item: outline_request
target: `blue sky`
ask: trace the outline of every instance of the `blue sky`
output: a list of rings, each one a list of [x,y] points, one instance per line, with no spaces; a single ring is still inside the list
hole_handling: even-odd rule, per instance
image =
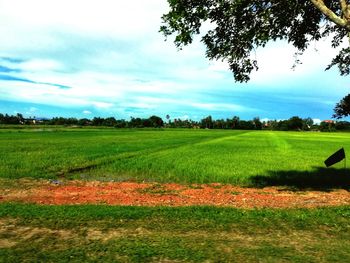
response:
[[[245,84],[235,83],[232,74],[224,62],[209,61],[205,57],[205,49],[198,39],[191,45],[178,52],[170,39],[165,42],[163,36],[158,32],[161,21],[160,16],[168,10],[167,0],[130,0],[126,1],[104,0],[75,1],[61,0],[33,0],[29,1],[11,0],[0,0],[0,32],[1,36],[0,47],[0,112],[12,114],[19,112],[27,116],[47,117],[62,116],[68,117],[89,118],[96,116],[111,116],[127,119],[132,116],[145,117],[155,114],[164,118],[168,114],[173,118],[189,118],[197,120],[210,114],[215,118],[227,118],[237,115],[244,119],[249,119],[258,116],[262,119],[284,119],[295,115],[317,119],[330,119],[335,103],[349,93],[350,81],[349,77],[341,77],[336,70],[324,71],[324,69],[337,52],[330,47],[330,41],[324,40],[313,44],[300,59],[304,62],[292,71],[294,48],[283,42],[270,43],[266,48],[257,50],[255,55],[258,60],[260,70],[252,74],[250,82]]]

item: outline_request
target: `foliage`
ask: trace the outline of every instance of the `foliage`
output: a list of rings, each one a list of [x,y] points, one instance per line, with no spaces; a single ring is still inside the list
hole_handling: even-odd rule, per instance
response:
[[[334,109],[334,113],[333,117],[336,118],[340,119],[340,118],[349,116],[350,114],[350,94],[349,94],[343,98],[339,103],[337,103]],[[350,59],[349,60],[350,62]]]
[[[335,130],[343,131],[346,130],[350,130],[350,122],[346,121],[339,121],[335,123]]]
[[[52,125],[76,126],[80,127],[84,126],[103,127],[128,128],[191,128],[214,129],[228,129],[251,130],[263,130],[261,129],[289,131],[290,130],[304,131],[313,130],[329,131],[350,129],[350,123],[345,121],[340,125],[333,124],[332,129],[326,129],[327,124],[317,125],[313,125],[313,121],[310,117],[303,119],[297,116],[294,116],[287,120],[281,120],[279,121],[273,120],[261,122],[260,118],[256,117],[251,120],[241,120],[237,115],[231,118],[221,119],[214,119],[210,115],[199,121],[194,121],[190,119],[183,120],[175,118],[174,120],[170,120],[169,114],[166,123],[159,117],[154,115],[148,118],[137,118],[131,117],[130,121],[122,119],[115,119],[115,117],[101,118],[103,117],[95,117],[91,120],[85,118],[81,119],[57,117],[50,119],[23,118],[22,114],[17,114],[16,116],[12,116],[0,114],[0,124],[8,124],[47,125],[54,126]]]
[[[319,130],[323,132],[332,132],[336,130],[335,127],[335,123],[331,122],[328,122],[324,121],[322,122],[321,122],[319,126]]]
[[[332,46],[337,48],[350,33],[350,6],[347,0],[244,0],[237,1],[223,0],[168,0],[170,11],[162,16],[163,24],[160,29],[166,37],[175,34],[175,45],[180,48],[191,43],[195,34],[200,34],[204,24],[209,24],[213,27],[206,32],[202,32],[202,41],[206,47],[206,54],[209,59],[226,60],[237,81],[241,82],[248,81],[250,72],[259,68],[253,52],[259,47],[263,47],[270,41],[282,39],[286,40],[299,50],[298,54],[303,53],[310,43],[331,36],[333,37]],[[336,65],[339,68],[341,75],[348,75],[350,71],[349,48],[343,48],[326,69]]]
[[[23,115],[19,113],[16,115],[15,116],[6,114],[1,114],[0,112],[0,124],[24,124],[24,120]]]
[[[163,122],[162,118],[161,118],[157,116],[154,115],[149,118],[149,119],[151,127],[158,128],[164,127],[163,126],[164,122]]]
[[[300,117],[296,116],[292,117],[291,117],[288,122],[288,126],[289,130],[301,130],[303,126],[303,121]]]

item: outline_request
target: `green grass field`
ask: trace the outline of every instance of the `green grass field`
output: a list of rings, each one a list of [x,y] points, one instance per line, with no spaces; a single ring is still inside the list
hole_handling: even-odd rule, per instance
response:
[[[4,240],[0,249],[0,261],[5,262],[350,262],[350,209],[345,207],[338,208],[278,210],[245,210],[225,208],[203,207],[165,208],[89,206],[42,206],[34,205],[0,204],[0,242]]]
[[[208,183],[213,182],[228,183],[240,185],[255,185],[278,184],[282,183],[281,178],[287,179],[286,184],[298,184],[298,180],[309,180],[312,185],[317,178],[322,182],[330,183],[326,174],[332,175],[336,184],[347,185],[347,181],[338,181],[344,171],[338,169],[325,171],[323,162],[328,156],[341,147],[350,148],[350,133],[281,132],[261,131],[182,130],[127,130],[105,129],[58,129],[18,130],[5,129],[0,131],[0,169],[0,178],[20,178],[24,177],[41,178],[55,178],[60,177],[93,180],[112,180],[119,181],[128,180],[187,183]],[[337,164],[335,168],[342,168],[344,164]]]
[[[0,262],[350,262],[350,206],[327,208],[301,209],[254,209],[250,210],[214,207],[128,207],[97,205],[48,206],[28,204],[0,203]],[[273,185],[327,191],[337,188],[350,189],[350,173],[341,163],[330,169],[325,169],[323,162],[328,156],[341,147],[350,150],[350,133],[338,133],[199,130],[128,130],[106,129],[72,129],[55,127],[40,129],[19,129],[8,127],[0,130],[0,194],[7,189],[19,189],[23,191],[38,179],[68,179],[115,181],[147,181],[189,183],[203,183],[216,182],[247,186],[269,186]],[[19,178],[30,178],[26,185],[20,185]]]

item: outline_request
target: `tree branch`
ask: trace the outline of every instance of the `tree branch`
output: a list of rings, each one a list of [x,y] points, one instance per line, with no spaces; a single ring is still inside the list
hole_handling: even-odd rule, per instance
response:
[[[346,12],[347,6],[346,0],[339,0],[341,9],[343,14]]]
[[[342,11],[342,15],[343,19],[345,19],[349,24],[350,20],[350,7],[347,2],[347,0],[339,0],[341,9]]]
[[[350,25],[347,20],[342,18],[337,15],[330,9],[325,5],[324,0],[310,0],[314,5],[317,9],[318,9],[329,19],[337,25],[341,27],[347,29],[345,30],[350,31]],[[345,0],[340,0],[341,8],[345,4],[347,10],[347,5]]]

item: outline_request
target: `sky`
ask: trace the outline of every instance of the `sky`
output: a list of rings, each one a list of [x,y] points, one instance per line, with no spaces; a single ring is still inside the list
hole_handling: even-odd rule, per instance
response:
[[[216,119],[238,116],[242,119],[250,119],[257,117],[264,119],[286,119],[296,115],[304,118],[310,117],[316,120],[330,119],[335,105],[339,100],[349,93],[350,78],[340,76],[336,69],[325,71],[326,67],[337,52],[331,48],[329,39],[313,43],[301,58],[302,64],[293,70],[295,48],[282,41],[269,43],[265,48],[258,49],[255,55],[258,60],[259,71],[253,73],[248,83],[236,83],[225,62],[208,60],[205,56],[205,47],[197,36],[193,44],[181,50],[177,50],[170,37],[166,42],[164,36],[158,31],[161,24],[161,16],[168,11],[167,0],[130,0],[126,1],[106,0],[29,0],[0,0],[0,113],[16,114],[21,113],[27,117],[32,116],[49,118],[58,116],[83,118],[104,117],[114,116],[118,119],[156,115],[164,119],[167,114],[172,118],[190,119],[197,120],[209,115]]]

